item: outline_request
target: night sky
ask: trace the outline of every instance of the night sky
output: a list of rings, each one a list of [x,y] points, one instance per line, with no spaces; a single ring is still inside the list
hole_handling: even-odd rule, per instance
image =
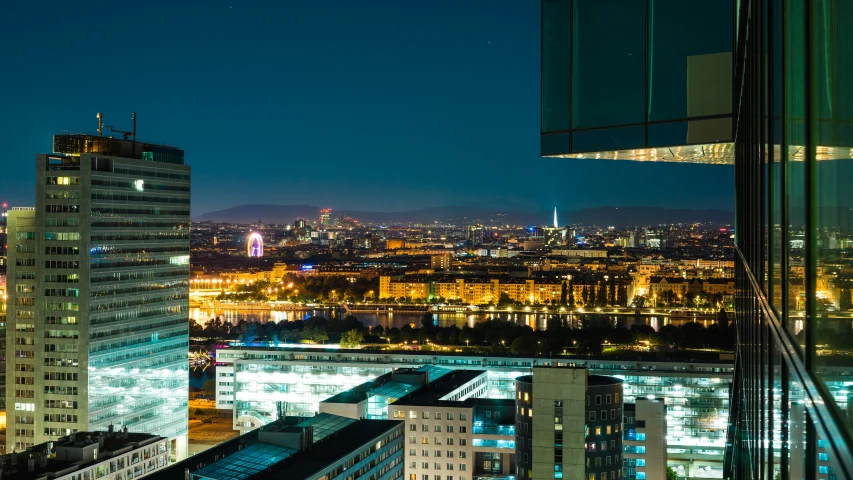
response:
[[[423,207],[498,202],[534,209],[645,205],[684,208],[733,208],[732,167],[539,158],[539,1],[528,0],[333,1],[323,0],[70,2],[32,0],[3,2],[0,6],[0,141],[4,147],[0,185],[0,199],[15,205],[33,205],[34,154],[50,152],[51,135],[63,130],[95,132],[97,112],[103,111],[106,125],[129,130],[131,111],[139,112],[138,138],[182,147],[193,170],[193,214],[251,203],[305,204],[352,210],[398,211]]]

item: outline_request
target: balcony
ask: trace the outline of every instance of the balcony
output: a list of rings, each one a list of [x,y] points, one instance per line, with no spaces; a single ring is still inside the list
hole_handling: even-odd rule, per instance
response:
[[[476,425],[472,427],[472,433],[476,435],[477,434],[490,435],[515,436],[515,425]]]
[[[503,440],[489,439],[473,438],[472,441],[472,446],[477,447],[495,448],[508,449],[515,449],[515,440]]]

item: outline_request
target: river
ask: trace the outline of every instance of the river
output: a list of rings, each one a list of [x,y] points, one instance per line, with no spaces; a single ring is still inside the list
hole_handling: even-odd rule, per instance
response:
[[[243,310],[192,308],[189,316],[201,325],[205,325],[209,320],[218,317],[227,322],[234,323],[243,320],[262,323],[300,320],[313,316],[329,317],[329,310],[320,309],[291,311],[275,310]],[[507,313],[476,312],[478,313],[434,313],[435,324],[442,327],[453,326],[462,327],[467,324],[472,327],[476,323],[491,317],[508,320],[537,329],[546,329],[547,319],[556,313],[519,312]],[[352,312],[365,326],[371,327],[380,325],[386,328],[393,327],[400,328],[408,323],[420,328],[422,313],[371,312]],[[657,330],[661,327],[671,323],[679,326],[688,320],[672,320],[667,316],[662,316],[646,313],[641,314],[622,314],[609,316],[615,326],[629,328],[633,325],[648,325]],[[576,327],[579,318],[577,314],[565,313],[558,316],[568,319]],[[717,321],[712,315],[699,320],[706,328]]]
[[[189,317],[196,320],[199,324],[204,325],[211,319],[218,317],[225,321],[233,323],[243,320],[263,323],[270,322],[292,321],[307,318],[311,316],[329,316],[329,310],[319,309],[293,311],[224,309],[191,308]],[[454,325],[461,328],[466,324],[470,326],[491,316],[540,329],[546,329],[547,319],[555,313],[516,312],[512,313],[480,312],[476,313],[434,313],[436,324],[443,327]],[[409,323],[419,328],[422,316],[420,313],[367,312],[354,312],[353,314],[366,326],[401,327]],[[657,330],[661,327],[668,324],[682,325],[688,321],[681,319],[672,320],[667,316],[660,316],[652,314],[626,315],[609,316],[616,326],[629,328],[633,325],[648,325]],[[206,368],[190,368],[190,386],[201,388],[206,380],[215,379],[215,367],[211,364]],[[577,327],[578,314],[559,314]],[[717,322],[715,318],[711,316],[699,321],[706,327]]]

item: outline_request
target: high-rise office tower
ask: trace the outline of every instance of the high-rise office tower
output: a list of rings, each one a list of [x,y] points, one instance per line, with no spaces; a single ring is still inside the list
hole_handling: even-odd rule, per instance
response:
[[[111,426],[169,437],[177,457],[185,456],[188,413],[188,299],[190,203],[190,168],[184,164],[183,150],[99,135],[55,135],[52,154],[36,155],[36,209],[9,211],[10,249],[7,353],[7,376],[15,381],[7,390],[8,417],[7,446],[18,450],[77,431],[104,430]]]
[[[853,349],[853,331],[848,314],[852,299],[851,251],[846,241],[853,233],[849,187],[853,169],[853,31],[846,25],[853,16],[851,0],[642,1],[542,0],[541,155],[551,157],[734,165],[736,290],[736,371],[731,394],[729,438],[722,477],[742,479],[853,479],[853,434],[850,353]]]

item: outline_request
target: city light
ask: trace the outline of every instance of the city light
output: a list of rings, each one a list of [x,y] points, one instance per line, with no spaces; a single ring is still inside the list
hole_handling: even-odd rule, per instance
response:
[[[250,257],[263,257],[263,240],[261,236],[258,232],[251,232],[247,239],[247,255]]]

